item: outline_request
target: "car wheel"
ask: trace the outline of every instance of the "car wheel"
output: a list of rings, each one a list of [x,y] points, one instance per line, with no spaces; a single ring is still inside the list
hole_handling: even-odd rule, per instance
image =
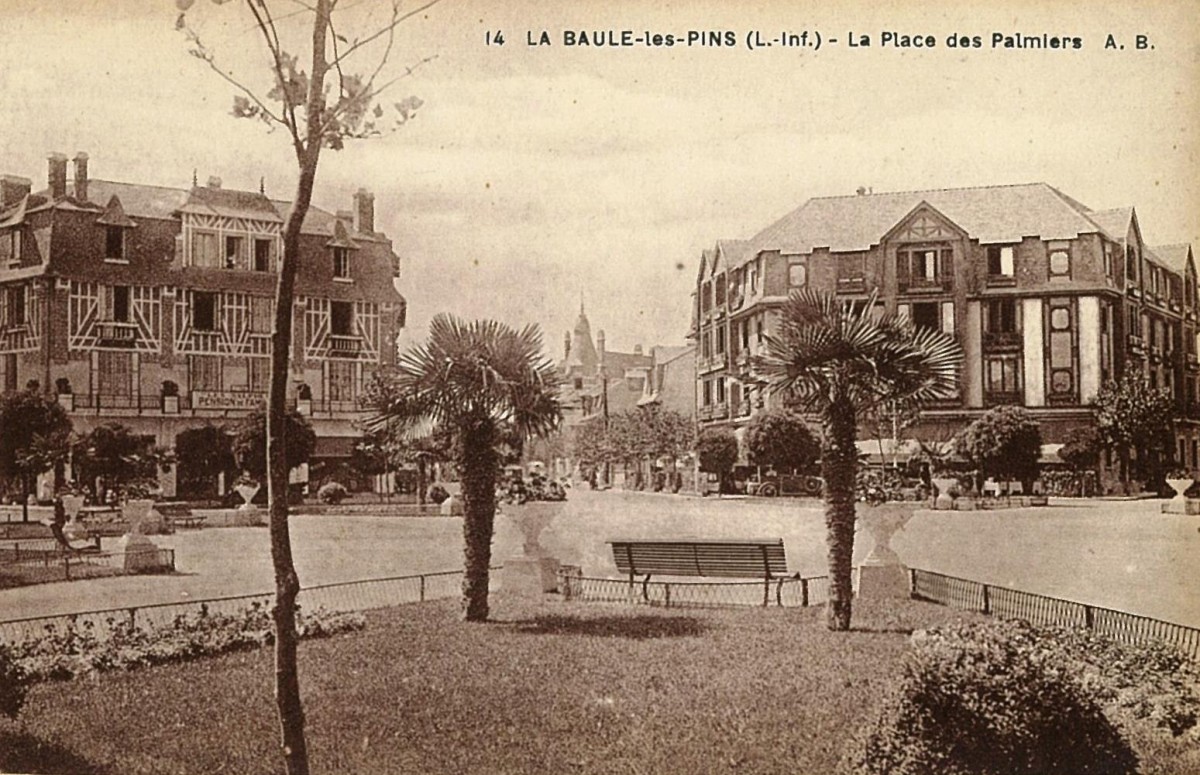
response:
[[[776,485],[772,483],[765,483],[758,489],[757,494],[764,497],[773,497],[777,495],[778,491]]]

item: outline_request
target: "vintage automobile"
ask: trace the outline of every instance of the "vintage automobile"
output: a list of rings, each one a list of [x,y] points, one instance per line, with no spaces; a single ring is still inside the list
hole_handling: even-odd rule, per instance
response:
[[[805,475],[778,475],[770,474],[758,481],[748,481],[746,485],[746,494],[764,497],[787,496],[820,496],[824,480],[817,476]]]

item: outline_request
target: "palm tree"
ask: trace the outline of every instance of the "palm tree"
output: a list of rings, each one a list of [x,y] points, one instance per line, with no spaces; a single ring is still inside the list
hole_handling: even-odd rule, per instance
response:
[[[830,584],[827,618],[830,630],[847,630],[851,624],[851,580],[855,517],[855,479],[858,457],[855,442],[859,416],[884,402],[918,405],[925,401],[952,396],[963,352],[952,337],[939,331],[913,327],[906,318],[874,314],[875,293],[866,302],[842,300],[831,294],[806,289],[793,294],[783,306],[779,335],[767,338],[767,353],[755,364],[776,392],[784,392],[801,410],[818,416],[823,428],[821,459],[824,490]]]
[[[444,313],[432,319],[428,343],[408,349],[392,372],[377,380],[368,396],[378,414],[366,422],[368,429],[385,429],[414,438],[444,430],[454,437],[454,454],[462,481],[465,576],[463,586],[464,619],[483,622],[488,616],[488,580],[495,511],[495,488],[500,465],[499,445],[510,440],[509,433],[515,431],[521,439],[551,434],[561,418],[557,375],[553,363],[542,353],[542,338],[537,326],[527,326],[519,332],[493,320],[467,323]]]

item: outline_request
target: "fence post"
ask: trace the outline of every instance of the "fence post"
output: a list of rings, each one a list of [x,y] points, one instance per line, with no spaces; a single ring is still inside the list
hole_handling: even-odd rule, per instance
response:
[[[664,585],[665,599],[665,603],[664,607],[669,608],[671,604],[671,594],[670,583],[666,582]]]
[[[982,584],[982,613],[990,615],[991,611],[990,600],[990,590],[988,584]]]
[[[1089,631],[1094,629],[1095,622],[1094,621],[1094,608],[1090,605],[1084,605],[1085,626]]]
[[[801,584],[801,601],[802,607],[809,607],[809,593],[808,580],[802,577],[800,580]]]
[[[71,580],[70,567],[70,556],[64,556],[65,576],[67,581]]]
[[[419,576],[419,596],[420,602],[425,602],[426,588],[426,580],[423,574]]]
[[[129,615],[129,625],[131,630],[135,628],[136,624],[136,617],[137,607],[130,607],[128,611]]]
[[[914,567],[909,569],[910,579],[910,597],[917,597],[917,571]]]

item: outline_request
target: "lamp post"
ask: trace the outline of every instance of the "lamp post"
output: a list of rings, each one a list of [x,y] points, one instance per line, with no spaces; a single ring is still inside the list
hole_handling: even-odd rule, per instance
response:
[[[608,381],[606,366],[602,362],[599,367],[599,373],[602,383],[602,394],[601,398],[603,426],[606,436],[609,429]],[[604,465],[604,479],[605,485],[611,487],[611,461],[606,458]]]

